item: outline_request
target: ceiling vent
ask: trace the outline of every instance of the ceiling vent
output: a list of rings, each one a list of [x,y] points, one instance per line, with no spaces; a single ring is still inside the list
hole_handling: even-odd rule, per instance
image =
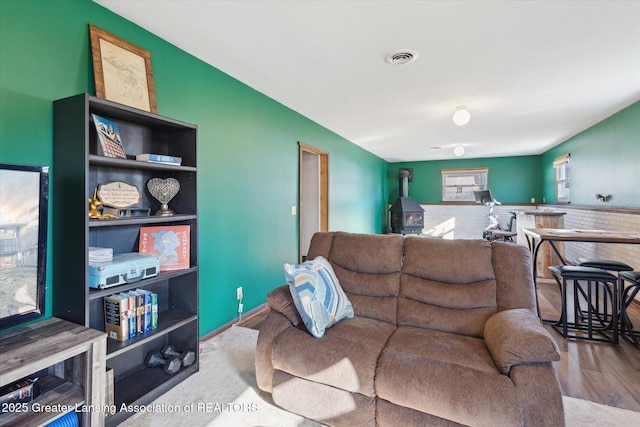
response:
[[[391,53],[386,56],[386,61],[391,64],[406,64],[414,61],[418,56],[417,52],[410,50],[405,49],[403,50],[399,50]]]

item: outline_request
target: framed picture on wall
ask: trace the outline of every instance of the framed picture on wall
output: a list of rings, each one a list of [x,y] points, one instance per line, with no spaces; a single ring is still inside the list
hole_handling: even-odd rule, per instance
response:
[[[93,61],[96,96],[105,99],[116,102],[150,112],[157,113],[155,93],[150,53],[118,37],[90,24],[89,26]]]

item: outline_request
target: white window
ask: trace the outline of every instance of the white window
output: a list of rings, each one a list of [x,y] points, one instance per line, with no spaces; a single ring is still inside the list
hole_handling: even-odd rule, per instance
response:
[[[554,159],[553,165],[556,171],[556,199],[557,203],[570,203],[570,154],[565,154]]]
[[[442,179],[442,201],[467,202],[475,202],[474,191],[488,190],[488,168],[474,168],[472,169],[441,169]]]

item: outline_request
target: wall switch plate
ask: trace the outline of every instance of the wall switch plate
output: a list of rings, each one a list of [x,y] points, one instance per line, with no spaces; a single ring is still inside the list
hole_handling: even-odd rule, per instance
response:
[[[243,291],[242,287],[238,287],[237,290],[237,300],[241,300],[243,297]]]
[[[297,214],[297,206],[293,205],[292,207],[291,205],[291,215],[294,216]]]

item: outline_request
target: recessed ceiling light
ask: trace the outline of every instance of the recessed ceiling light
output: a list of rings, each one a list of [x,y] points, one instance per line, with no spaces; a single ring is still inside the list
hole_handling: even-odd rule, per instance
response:
[[[460,145],[459,145],[454,148],[453,152],[456,157],[460,157],[464,155],[465,151],[464,147]]]
[[[391,64],[395,65],[406,64],[414,61],[418,57],[418,53],[415,51],[407,49],[398,50],[390,53],[386,56],[386,61]]]

